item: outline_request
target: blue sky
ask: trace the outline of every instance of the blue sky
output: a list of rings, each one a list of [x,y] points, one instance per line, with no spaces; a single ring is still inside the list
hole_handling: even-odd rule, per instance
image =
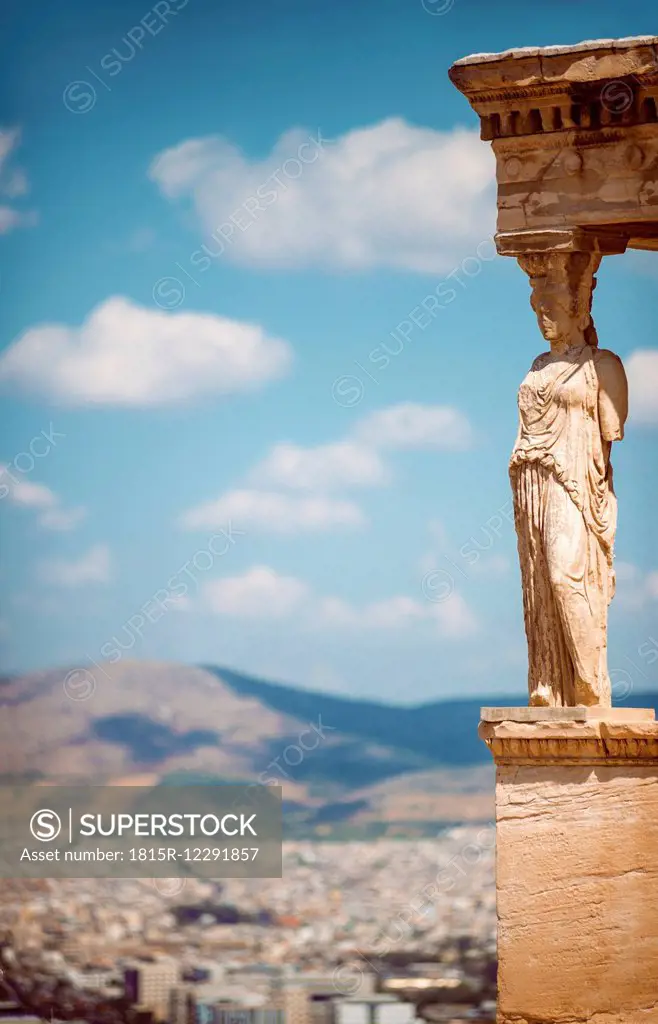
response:
[[[56,5],[8,3],[5,16],[0,160],[2,445],[0,449],[0,632],[3,672],[129,657],[216,663],[313,688],[407,702],[461,694],[524,693],[526,668],[520,590],[506,466],[516,429],[516,388],[543,344],[529,305],[527,280],[513,260],[493,257],[493,154],[478,138],[477,118],[446,76],[452,61],[468,53],[651,33],[653,4],[430,0],[225,2],[173,0],[150,7],[127,0],[104,6],[67,0]],[[655,332],[655,264],[641,253],[604,261],[594,304],[600,341],[626,359],[631,381],[632,414],[625,441],[613,453],[620,506],[618,594],[611,611],[610,663],[617,696],[658,686],[658,563],[655,528],[658,371]]]

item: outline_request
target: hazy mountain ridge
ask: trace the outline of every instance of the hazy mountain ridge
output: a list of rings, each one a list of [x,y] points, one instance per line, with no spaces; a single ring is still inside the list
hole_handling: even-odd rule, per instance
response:
[[[79,678],[66,668],[3,679],[0,689],[0,772],[4,777],[100,783],[133,780],[155,784],[162,778],[281,782],[287,807],[315,825],[339,822],[422,822],[487,818],[491,815],[493,773],[490,755],[476,734],[482,700],[447,700],[408,708],[358,700],[266,682],[228,669],[127,661],[101,666]],[[656,707],[656,695],[634,695],[633,703]],[[514,698],[495,702],[513,704]]]

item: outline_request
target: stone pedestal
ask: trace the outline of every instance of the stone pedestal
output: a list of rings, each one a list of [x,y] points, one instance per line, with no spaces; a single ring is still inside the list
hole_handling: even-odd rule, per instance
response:
[[[658,727],[652,710],[588,708],[534,709],[483,709],[480,733],[496,761],[497,887],[499,963],[498,1024],[658,1024]]]

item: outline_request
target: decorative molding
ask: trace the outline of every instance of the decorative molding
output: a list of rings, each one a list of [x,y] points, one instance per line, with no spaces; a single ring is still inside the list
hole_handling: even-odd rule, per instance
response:
[[[599,229],[586,229],[574,226],[568,227],[537,229],[523,229],[518,231],[498,232],[495,237],[497,249],[500,255],[519,256],[535,253],[586,252],[603,255],[622,254],[626,251],[629,236],[623,232]]]
[[[570,131],[599,132],[609,126],[636,127],[658,123],[658,85],[640,87],[633,81],[609,80],[591,97],[564,96],[563,90],[553,96],[553,102],[547,103],[552,93],[537,89],[536,96],[523,95],[519,97],[501,94],[488,100],[485,106],[479,96],[475,109],[481,120],[481,138],[486,141],[537,135],[563,135]],[[618,89],[620,107],[618,111],[606,106],[605,89]],[[627,94],[620,92],[625,85]],[[510,110],[510,101],[515,106]]]
[[[658,765],[658,723],[654,721],[618,722],[602,720],[582,722],[480,722],[479,735],[487,745],[497,765],[630,765]]]

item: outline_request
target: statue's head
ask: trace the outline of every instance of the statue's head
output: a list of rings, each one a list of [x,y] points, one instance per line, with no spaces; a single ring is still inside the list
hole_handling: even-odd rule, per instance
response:
[[[587,252],[553,253],[531,255],[520,257],[519,261],[530,277],[532,290],[531,303],[543,335],[550,344],[567,346],[584,342],[595,347],[598,343],[591,317],[592,295],[596,283],[595,274],[601,258]]]

